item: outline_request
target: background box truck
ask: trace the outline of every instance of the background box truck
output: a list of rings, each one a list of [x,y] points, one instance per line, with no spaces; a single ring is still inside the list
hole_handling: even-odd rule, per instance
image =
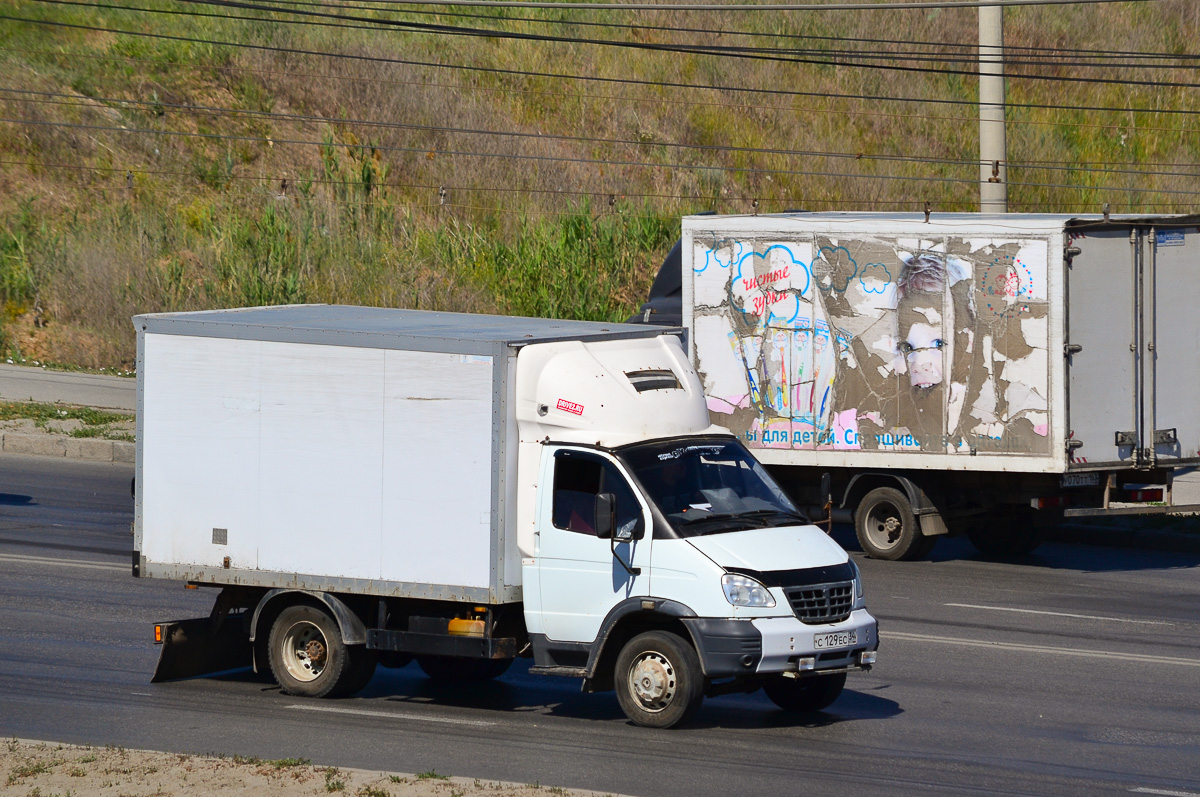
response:
[[[498,676],[515,657],[533,657],[532,672],[579,677],[586,691],[614,690],[625,713],[642,726],[669,727],[690,716],[705,695],[762,688],[782,708],[803,712],[824,708],[839,696],[848,671],[870,668],[878,643],[876,624],[865,608],[861,579],[847,553],[807,521],[735,436],[711,424],[699,380],[674,331],[635,326],[333,306],[293,306],[138,316],[138,414],[134,575],[220,589],[210,617],[158,625],[163,648],[155,680],[183,677],[252,662],[294,695],[333,696],[358,691],[378,666],[404,666],[413,658],[435,680],[475,680]]]
[[[693,216],[684,219],[678,261],[666,263],[655,285],[659,293],[638,320],[672,316],[670,297],[676,286],[690,353],[715,422],[732,430],[797,500],[821,506],[818,475],[832,474],[834,508],[852,517],[861,547],[873,557],[904,560],[925,555],[940,534],[963,532],[985,553],[1030,551],[1039,541],[1039,525],[1076,516],[1200,511],[1173,503],[1172,482],[1177,471],[1200,464],[1200,314],[1200,217],[848,213],[791,213],[773,216]]]

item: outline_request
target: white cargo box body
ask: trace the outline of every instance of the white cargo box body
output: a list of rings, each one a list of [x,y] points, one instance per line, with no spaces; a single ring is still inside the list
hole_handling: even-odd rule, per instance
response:
[[[1055,473],[1092,468],[1184,464],[1200,457],[1200,415],[1188,405],[1200,387],[1199,322],[1195,313],[1200,247],[1197,217],[935,214],[800,213],[775,216],[689,217],[683,221],[683,319],[714,423],[729,427],[767,464]]]
[[[138,335],[138,408],[135,542],[140,576],[202,582],[498,603],[521,600],[521,564],[515,534],[517,429],[511,413],[518,348],[540,342],[657,336],[663,330],[621,325],[339,306],[312,305],[137,316],[134,320]]]

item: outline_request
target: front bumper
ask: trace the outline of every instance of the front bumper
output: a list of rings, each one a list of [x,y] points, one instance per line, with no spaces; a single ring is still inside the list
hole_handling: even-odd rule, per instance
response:
[[[869,668],[869,662],[863,662],[863,654],[875,651],[878,646],[877,622],[865,609],[855,610],[844,622],[808,626],[794,617],[764,618],[751,620],[716,618],[684,618],[683,622],[694,639],[705,675],[710,679],[759,674],[791,672],[825,672]]]
[[[854,610],[844,622],[816,625],[807,625],[792,617],[752,619],[752,625],[760,632],[762,643],[762,655],[756,671],[760,673],[772,673],[840,670],[869,667],[862,654],[876,651],[879,640],[876,620],[864,609]]]

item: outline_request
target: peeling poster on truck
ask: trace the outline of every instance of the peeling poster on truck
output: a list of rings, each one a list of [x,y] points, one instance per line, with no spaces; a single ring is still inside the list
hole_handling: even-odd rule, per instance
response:
[[[1046,455],[1050,452],[1047,267],[1048,245],[1045,239],[906,238],[717,239],[695,236],[693,253],[694,335],[697,361],[714,421],[732,429],[752,448],[879,451],[985,455],[989,453]]]

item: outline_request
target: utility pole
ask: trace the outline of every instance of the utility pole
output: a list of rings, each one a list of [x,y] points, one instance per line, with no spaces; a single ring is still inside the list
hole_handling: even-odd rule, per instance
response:
[[[979,7],[979,112],[980,166],[980,211],[987,213],[1007,213],[1007,185],[1004,66],[1003,59],[1003,7],[998,5]]]

